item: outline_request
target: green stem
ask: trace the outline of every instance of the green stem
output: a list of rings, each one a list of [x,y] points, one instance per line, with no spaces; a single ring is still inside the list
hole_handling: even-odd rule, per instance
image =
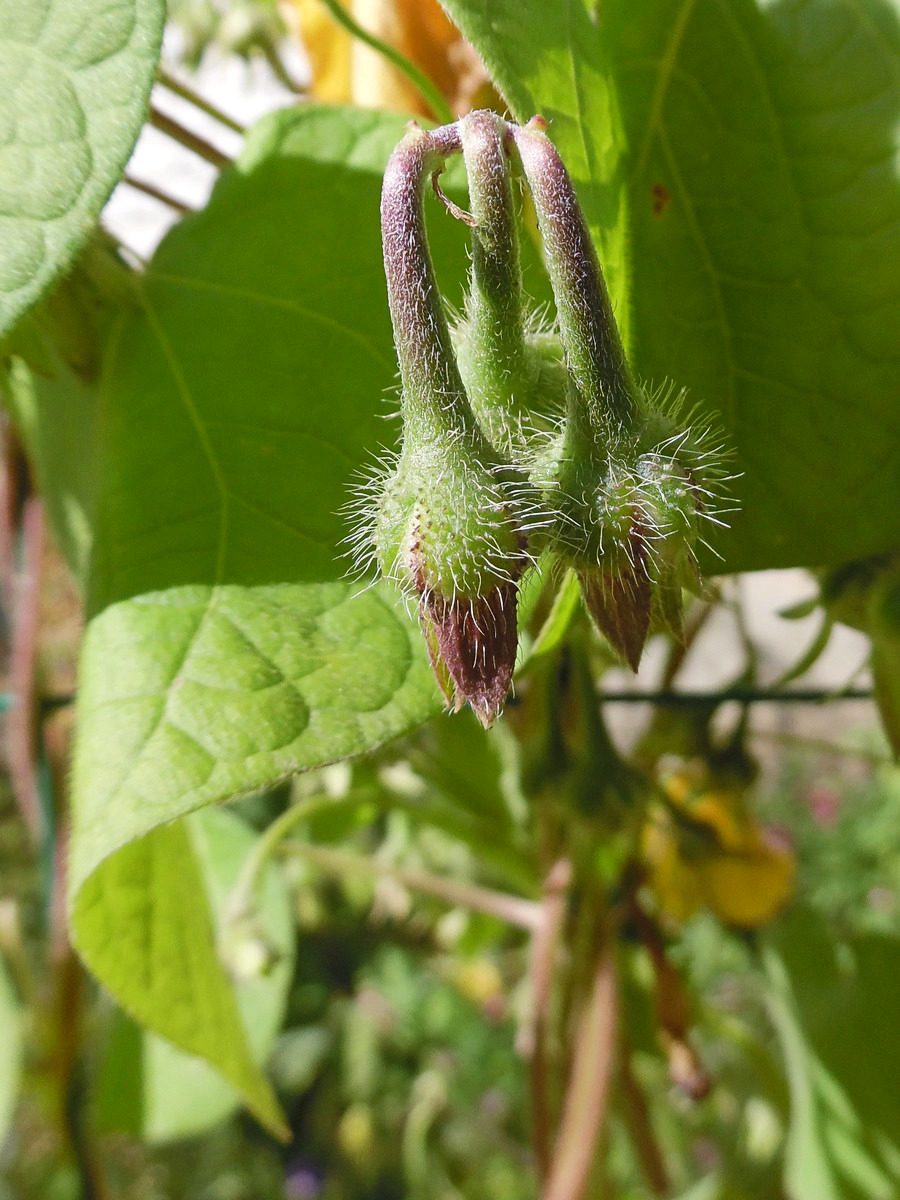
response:
[[[298,81],[292,77],[274,46],[269,40],[265,38],[258,47],[278,80],[284,85],[287,90],[298,96],[306,96],[308,90],[300,85]]]
[[[160,202],[179,214],[184,214],[193,211],[189,206],[175,199],[153,185],[137,179],[127,173],[122,180],[125,185]]]
[[[621,1094],[626,1127],[631,1142],[641,1166],[650,1190],[654,1196],[663,1197],[669,1195],[670,1185],[662,1150],[654,1132],[646,1099],[632,1068],[630,1047],[623,1042],[620,1068]]]
[[[597,694],[600,703],[619,703],[630,704],[645,703],[675,708],[716,705],[734,701],[744,705],[760,703],[785,704],[819,704],[828,702],[871,701],[874,697],[873,689],[866,688],[842,690],[817,688],[794,688],[780,692],[750,687],[744,688],[737,687],[714,691],[659,691],[643,690],[629,691],[599,690]]]
[[[490,373],[493,382],[509,391],[508,377],[518,378],[523,374],[525,349],[523,324],[522,279],[518,233],[506,146],[508,125],[493,113],[483,110],[468,114],[459,123],[464,160],[468,177],[471,214],[474,219],[472,241],[473,285],[470,303],[469,321],[483,370]]]
[[[297,825],[325,810],[360,804],[360,796],[352,794],[339,800],[323,795],[317,795],[302,801],[290,807],[272,822],[264,831],[245,860],[228,902],[227,909],[229,919],[234,920],[244,917],[253,909],[255,896],[265,869],[282,842]]]
[[[337,0],[321,0],[335,21],[356,38],[384,57],[411,82],[431,109],[434,117],[442,124],[448,124],[454,121],[455,116],[439,89],[425,74],[397,50],[360,26]]]
[[[222,169],[230,165],[232,160],[226,155],[204,139],[188,130],[174,119],[151,106],[148,120],[150,125],[168,136],[218,169]]]
[[[196,108],[210,116],[224,126],[243,136],[247,131],[242,125],[219,109],[209,101],[186,84],[180,81],[160,67],[157,71],[157,80],[164,88],[192,104]]]
[[[752,740],[768,740],[787,747],[833,756],[857,758],[876,766],[889,766],[894,760],[887,754],[860,746],[844,745],[824,739],[774,730],[751,729],[749,735]]]
[[[524,431],[532,414],[537,368],[526,347],[523,292],[517,219],[510,174],[508,149],[509,125],[490,111],[475,111],[460,120],[459,126],[468,181],[471,216],[449,206],[472,227],[472,266],[471,285],[457,341],[460,365],[474,411],[493,446],[508,456],[528,450]]]
[[[289,842],[282,847],[283,851],[303,858],[325,871],[336,875],[357,878],[361,875],[373,878],[390,877],[411,890],[432,896],[452,906],[464,907],[496,918],[508,924],[533,932],[540,926],[542,915],[541,904],[526,899],[471,884],[443,878],[423,871],[398,867],[358,854],[307,843]]]

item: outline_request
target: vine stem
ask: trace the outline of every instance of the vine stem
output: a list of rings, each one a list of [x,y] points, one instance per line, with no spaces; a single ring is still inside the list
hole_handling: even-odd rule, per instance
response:
[[[663,1154],[652,1127],[646,1099],[632,1068],[631,1059],[631,1048],[623,1041],[621,1052],[620,1077],[624,1117],[629,1136],[642,1168],[649,1187],[654,1196],[663,1197],[669,1194],[670,1185]]]
[[[573,1048],[572,1065],[553,1162],[542,1200],[584,1200],[598,1139],[606,1115],[613,1071],[618,1020],[618,1005],[613,940],[608,936],[601,946],[596,962],[589,996],[579,1019]]]
[[[384,57],[410,81],[431,109],[434,116],[441,124],[451,124],[456,117],[440,91],[429,77],[397,50],[359,25],[347,11],[343,9],[338,0],[320,0],[334,20],[353,36]]]
[[[228,920],[237,920],[252,911],[255,895],[265,867],[277,851],[303,857],[327,872],[341,876],[362,874],[370,877],[389,876],[412,890],[431,895],[452,905],[458,905],[496,917],[510,924],[535,933],[543,919],[541,903],[491,889],[446,879],[423,871],[392,866],[362,855],[298,841],[287,842],[286,838],[297,825],[324,810],[359,805],[360,796],[352,794],[340,800],[319,796],[312,797],[289,808],[268,826],[245,861],[227,906]]]
[[[411,890],[430,895],[451,905],[467,908],[496,918],[506,923],[533,933],[539,928],[542,919],[540,903],[498,891],[437,876],[423,871],[393,866],[361,855],[308,843],[286,842],[282,848],[283,852],[304,858],[327,872],[341,876],[389,877]]]
[[[284,839],[297,825],[322,811],[359,803],[359,797],[351,795],[339,801],[327,796],[317,795],[289,807],[266,828],[245,860],[228,902],[227,909],[228,919],[234,920],[246,915],[253,909],[255,896],[264,870]]]
[[[612,691],[597,690],[599,703],[647,703],[669,707],[703,706],[734,701],[744,704],[768,703],[779,704],[799,703],[808,704],[844,701],[870,701],[874,699],[874,690],[867,688],[852,688],[844,690],[816,688],[792,689],[780,691],[752,688],[730,688],[719,691]]]
[[[162,87],[190,103],[196,108],[205,113],[227,128],[243,136],[246,132],[246,128],[225,113],[189,86],[176,78],[160,66],[157,71],[157,81]]]
[[[230,157],[205,140],[186,128],[173,118],[163,113],[156,106],[151,106],[148,119],[150,125],[170,137],[181,145],[218,169],[222,169],[232,164]]]
[[[531,991],[530,1012],[520,1028],[516,1041],[516,1051],[529,1061],[532,1114],[533,1143],[541,1180],[546,1180],[551,1162],[551,1119],[548,1089],[549,1084],[546,1039],[546,1028],[554,971],[573,873],[571,861],[564,858],[556,862],[545,878],[541,906],[541,921],[533,936],[529,964],[529,976]]]
[[[122,183],[133,189],[158,201],[178,213],[183,215],[194,210],[189,206],[177,200],[153,185],[138,179],[126,173],[122,178]]]
[[[874,750],[829,742],[825,739],[774,730],[750,730],[751,739],[771,741],[784,746],[833,756],[857,758],[876,766],[893,764],[893,759],[887,754]]]
[[[42,806],[37,748],[38,732],[35,670],[36,665],[45,527],[43,502],[32,494],[25,500],[22,512],[22,561],[14,581],[13,629],[9,671],[12,700],[7,721],[7,767],[17,805],[34,847],[39,848],[46,838],[49,815]]]

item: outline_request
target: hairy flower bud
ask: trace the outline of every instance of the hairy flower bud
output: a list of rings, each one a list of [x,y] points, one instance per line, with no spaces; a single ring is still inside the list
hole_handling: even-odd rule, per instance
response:
[[[525,566],[524,539],[516,520],[516,497],[496,470],[479,461],[477,439],[465,438],[423,445],[407,436],[396,470],[387,480],[379,503],[375,531],[376,549],[382,572],[418,598],[420,618],[436,676],[449,703],[456,709],[467,701],[486,727],[498,714],[510,689],[517,648],[516,605],[518,580]]]
[[[682,586],[698,583],[695,549],[700,518],[717,519],[721,452],[710,446],[710,436],[680,423],[683,406],[680,396],[673,405],[667,392],[648,396],[630,371],[594,246],[565,166],[546,134],[546,123],[536,116],[527,126],[513,129],[515,148],[533,196],[555,298],[569,381],[566,423],[562,436],[540,466],[551,542],[565,562],[577,569],[587,607],[601,632],[635,671],[651,627],[664,625],[681,635]]]
[[[446,156],[461,149],[457,125],[427,132],[413,125],[396,149],[386,171],[382,196],[382,229],[388,294],[402,384],[403,445],[398,461],[382,482],[370,538],[380,570],[418,598],[420,619],[437,679],[451,705],[457,709],[468,702],[486,727],[498,714],[510,688],[517,647],[516,612],[517,582],[527,562],[516,484],[488,443],[472,411],[453,352],[449,330],[434,275],[424,228],[423,194],[426,180],[439,174]]]
[[[520,128],[484,110],[430,132],[412,124],[385,170],[381,214],[388,297],[402,384],[402,450],[371,488],[374,507],[357,539],[360,556],[371,558],[416,601],[438,683],[454,709],[468,702],[486,726],[498,715],[510,687],[517,648],[516,609],[518,583],[532,552],[547,548],[577,572],[586,604],[598,628],[634,670],[652,628],[682,632],[682,587],[699,585],[696,552],[702,519],[718,520],[721,452],[666,390],[652,395],[637,383],[630,370],[591,238],[568,174],[539,117]],[[425,232],[424,193],[428,179],[448,209],[472,228],[472,276],[465,312],[452,336],[434,274]],[[535,330],[526,319],[511,173],[523,174],[533,198],[557,309],[558,331]],[[464,212],[442,195],[436,182],[448,157],[462,152],[468,175],[471,213]]]

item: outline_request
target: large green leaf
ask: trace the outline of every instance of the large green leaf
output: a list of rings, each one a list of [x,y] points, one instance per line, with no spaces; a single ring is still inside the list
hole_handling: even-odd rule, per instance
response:
[[[405,125],[403,118],[385,114],[311,106],[276,114],[256,127],[236,168],[222,178],[206,210],[180,223],[162,244],[143,281],[143,309],[124,321],[109,354],[101,398],[101,479],[90,590],[92,610],[131,595],[184,583],[268,583],[341,579],[348,565],[341,552],[348,525],[340,513],[357,473],[396,437],[397,423],[386,423],[396,373],[380,248],[379,195],[384,166]],[[464,228],[433,202],[432,243],[440,278],[451,300],[459,305],[467,269]]]
[[[138,1027],[118,1012],[101,1076],[95,1089],[96,1116],[100,1128],[129,1132],[151,1141],[164,1141],[199,1134],[224,1118],[236,1107],[239,1097],[206,1062],[176,1050],[169,1042]],[[264,939],[266,952],[275,957],[271,968],[250,973],[236,981],[237,1002],[255,1062],[266,1060],[279,1032],[294,959],[295,932],[284,875],[272,866],[265,874],[258,902],[258,935]],[[220,941],[234,941],[235,931],[228,927],[226,901],[256,837],[251,829],[228,809],[205,809],[188,819],[191,846],[202,867]]]
[[[70,273],[19,323],[0,351],[0,398],[11,414],[28,453],[57,541],[77,578],[83,582],[88,574],[98,479],[98,382],[110,333],[126,309],[135,303],[133,278],[102,231],[97,231]]]
[[[900,1107],[895,1082],[900,1065],[900,1038],[889,1000],[900,986],[900,940],[882,935],[865,935],[840,948],[817,915],[797,909],[774,928],[763,953],[769,982],[768,1005],[785,1057],[791,1094],[791,1121],[785,1161],[787,1192],[798,1200],[850,1200],[856,1196],[874,1200],[896,1194],[900,1181]]]
[[[74,762],[74,820],[71,871],[74,893],[114,850],[157,826],[203,806],[266,785],[290,773],[363,752],[417,724],[436,710],[436,692],[419,631],[384,585],[359,593],[345,582],[326,585],[279,585],[250,589],[233,586],[176,588],[114,605],[90,623],[83,651],[78,700],[79,733]],[[75,923],[78,929],[87,900],[76,898]]]
[[[438,709],[435,688],[419,631],[383,586],[358,594],[350,584],[336,583],[249,588],[188,586],[139,597],[109,607],[90,623],[83,652],[78,701],[79,734],[74,763],[71,869],[71,931],[80,955],[127,1011],[183,1049],[213,1062],[267,1124],[278,1129],[277,1110],[251,1055],[229,981],[215,953],[212,915],[185,822],[169,823],[197,808],[265,785],[289,773],[362,752],[415,726]]]
[[[895,0],[647,0],[637,16],[630,0],[443,0],[481,53],[520,119],[542,110],[552,121],[550,132],[571,168],[601,252],[638,371],[651,380],[673,379],[719,417],[737,451],[735,491],[743,507],[730,533],[717,540],[728,570],[835,562],[900,545],[900,411],[895,400],[900,390],[900,190],[896,166],[896,130],[900,112],[900,34]]]
[[[90,233],[110,192],[120,177],[143,122],[158,55],[165,9],[163,0],[0,0],[0,335],[5,334],[69,264]]]
[[[239,1090],[250,1109],[275,1133],[285,1132],[278,1104],[251,1053],[233,989],[217,954],[214,921],[200,864],[191,843],[186,822],[157,827],[150,836],[123,847],[86,881],[78,893],[72,923],[73,937],[80,954],[126,1010],[142,1024],[168,1037],[174,1044],[214,1063],[223,1076]]]

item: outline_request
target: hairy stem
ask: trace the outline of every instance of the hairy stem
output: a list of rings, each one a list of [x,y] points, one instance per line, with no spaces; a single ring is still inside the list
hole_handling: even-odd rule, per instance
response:
[[[471,214],[474,220],[472,247],[473,281],[469,315],[470,336],[474,337],[480,365],[491,374],[498,387],[523,373],[525,350],[523,320],[522,276],[518,234],[506,144],[509,134],[509,126],[494,113],[483,110],[470,113],[459,122],[463,153],[468,177]]]
[[[452,346],[451,337],[428,246],[425,227],[424,196],[426,182],[440,172],[447,157],[461,151],[459,127],[455,124],[427,132],[413,123],[392,154],[384,176],[381,203],[382,240],[390,310],[403,387],[401,405],[405,431],[419,444],[464,432],[474,437],[476,428]]]
[[[572,445],[599,443],[602,448],[632,426],[635,418],[635,389],[597,256],[573,186],[563,161],[545,132],[546,122],[536,116],[525,127],[512,127],[516,147],[534,202],[556,303],[567,364],[574,386],[570,388],[569,415]]]

